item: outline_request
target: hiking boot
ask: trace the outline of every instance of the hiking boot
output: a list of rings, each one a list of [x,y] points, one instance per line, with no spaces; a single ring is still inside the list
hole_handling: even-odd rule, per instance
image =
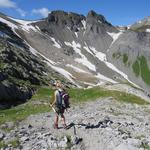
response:
[[[53,128],[56,129],[58,129],[58,124],[53,124]]]

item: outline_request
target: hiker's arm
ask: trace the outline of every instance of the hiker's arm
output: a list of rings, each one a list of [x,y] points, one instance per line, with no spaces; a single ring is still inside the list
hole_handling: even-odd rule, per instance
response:
[[[56,102],[56,91],[54,94],[54,100],[51,105],[53,106]]]

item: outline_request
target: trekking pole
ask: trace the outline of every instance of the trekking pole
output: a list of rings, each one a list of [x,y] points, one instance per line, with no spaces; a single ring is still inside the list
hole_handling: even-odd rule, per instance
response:
[[[55,109],[52,105],[53,104],[48,105],[51,107],[54,112],[58,115],[58,114]]]

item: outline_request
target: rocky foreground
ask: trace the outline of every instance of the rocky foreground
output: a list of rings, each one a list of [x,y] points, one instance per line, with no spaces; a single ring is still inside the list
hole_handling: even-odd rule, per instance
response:
[[[146,105],[142,106],[134,104],[122,103],[114,100],[112,97],[99,99],[95,101],[76,106],[72,106],[65,114],[68,126],[70,123],[70,129],[66,130],[62,128],[61,121],[58,130],[52,128],[54,113],[52,112],[41,114],[33,115],[18,124],[18,127],[16,127],[8,133],[7,131],[1,130],[0,135],[0,140],[6,143],[13,140],[18,139],[18,144],[14,149],[12,144],[8,144],[5,148],[7,150],[19,149],[28,150],[53,150],[57,149],[86,150],[139,150],[150,149],[150,106]],[[1,126],[1,128],[9,128],[11,123]]]

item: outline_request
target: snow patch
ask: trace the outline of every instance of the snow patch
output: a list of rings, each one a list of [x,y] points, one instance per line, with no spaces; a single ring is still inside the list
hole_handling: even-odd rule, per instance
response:
[[[38,55],[42,56],[44,59],[54,65],[57,64],[55,62],[47,58],[42,54],[40,53],[31,46],[25,41],[23,42],[27,43],[25,44],[29,46],[29,49],[33,55],[37,56]]]
[[[42,71],[42,72],[45,76],[49,76],[48,75],[46,72]]]
[[[76,71],[76,72],[87,73],[89,73],[85,71],[70,64],[65,65],[68,67],[70,67]]]
[[[57,64],[53,61],[47,58],[42,54],[38,52],[38,51],[33,48],[26,42],[28,46],[29,46],[32,53],[36,55],[38,54],[44,58],[45,59],[44,62],[48,64],[46,65],[48,65],[56,71],[63,75],[65,77],[80,88],[82,87],[75,83],[76,82],[72,79],[75,79],[69,72],[62,68],[61,68],[53,65]]]
[[[17,28],[21,27],[24,31],[29,32],[32,30],[33,31],[38,32],[39,28],[37,31],[37,25],[35,28],[32,24],[31,26],[31,23],[39,22],[37,21],[28,21],[24,20],[16,19],[9,17],[11,19],[20,24],[20,25],[17,26]]]
[[[70,27],[67,26],[67,28],[70,32],[71,31]]]
[[[85,42],[84,42],[86,46],[83,47],[86,51],[92,55],[93,55],[93,54]]]
[[[4,19],[0,17],[0,21],[6,24],[13,29],[13,30],[18,28],[18,26],[9,21]]]
[[[58,48],[61,48],[60,44],[57,42],[56,41],[53,37],[50,37],[51,39],[54,43],[53,47],[54,46]]]
[[[105,62],[105,63],[108,67],[116,72],[122,76],[128,81],[131,83],[136,87],[141,88],[139,86],[129,80],[127,75],[118,69],[112,64],[108,62]]]
[[[38,32],[38,30],[33,26],[28,24],[26,25],[21,25],[21,28],[25,31],[29,33],[31,32],[29,31],[33,31]]]
[[[108,62],[105,62],[106,65],[113,70],[118,73],[126,79],[128,79],[128,76],[124,73],[118,69],[112,64]]]
[[[140,24],[143,22],[141,20],[137,22]]]
[[[132,25],[128,25],[127,28],[128,29],[130,29]]]
[[[32,21],[22,20],[9,17],[11,19],[22,25],[25,25],[38,22],[39,21],[41,20]]]
[[[67,71],[65,69],[59,67],[53,66],[51,65],[52,68],[56,71],[58,72],[71,81],[70,81],[76,85],[76,84],[73,79],[76,79]],[[49,63],[48,63],[49,64]],[[72,79],[73,78],[73,79]]]
[[[45,60],[51,64],[53,64],[50,66],[57,64],[55,62],[47,58],[42,54],[38,52],[38,54],[42,56]]]
[[[84,65],[91,70],[96,72],[96,69],[95,64],[94,66],[91,62],[90,63],[86,57],[82,59],[78,58],[77,58],[74,60],[78,62],[79,63],[80,63]]]
[[[88,85],[88,87],[84,89],[88,89],[91,88],[95,86],[96,85],[88,82],[82,82],[87,85]]]
[[[81,46],[80,44],[75,42],[74,40],[72,43],[68,42],[64,42],[66,45],[72,47],[75,51],[77,53],[82,57],[83,56],[80,49],[78,49],[82,47]]]
[[[19,34],[14,30],[19,28],[18,27],[18,26],[11,22],[7,20],[0,17],[0,21],[8,25],[17,36],[21,38]]]
[[[35,27],[40,31],[42,30],[36,25]]]
[[[103,23],[99,20],[98,21],[99,23]]]
[[[84,20],[81,21],[83,25],[84,30],[85,28],[86,30],[86,21]]]
[[[98,78],[102,80],[107,81],[113,83],[117,83],[117,82],[103,75],[99,73],[95,76]]]
[[[78,33],[76,32],[74,32],[76,37],[78,38]]]
[[[146,29],[146,32],[150,32],[150,29]]]
[[[108,53],[109,50],[111,49],[109,49],[112,45],[119,37],[124,31],[121,31],[117,33],[113,33],[107,32],[113,39],[112,43],[111,44],[107,50]]]
[[[123,32],[114,33],[112,32],[113,33],[107,32],[113,39],[113,42],[110,44],[113,44],[119,37]]]
[[[51,60],[47,58],[42,54],[38,52],[38,51],[33,48],[28,44],[28,46],[29,46],[32,53],[37,55],[38,54],[44,58],[45,59],[44,62],[48,64],[46,65],[48,65],[56,71],[63,75],[65,77],[73,83],[79,87],[81,87],[75,83],[73,79],[75,78],[69,73],[69,72],[62,68],[54,66],[56,63]]]
[[[101,52],[98,52],[94,47],[90,47],[90,48],[97,58],[101,61],[107,61],[106,56],[106,54]]]
[[[30,49],[31,53],[37,56],[38,52],[28,44],[27,44],[29,47],[29,51]]]
[[[46,58],[46,61],[45,61],[47,64],[48,65],[56,71],[63,75],[65,77],[69,80],[76,85],[77,85],[74,81],[73,79],[75,79],[69,72],[62,68],[54,66],[51,64],[51,60],[49,60],[49,59],[44,56],[44,58]]]
[[[64,42],[66,45],[72,47],[75,51],[75,52],[81,56],[81,58],[76,58],[75,61],[82,64],[88,68],[93,71],[96,71],[96,69],[95,65],[94,65],[90,62],[88,60],[81,52],[80,47],[81,49],[81,45],[80,44],[75,42],[74,40],[72,43],[68,42]]]
[[[57,64],[55,62],[51,60],[46,58],[43,54],[40,53],[32,47],[25,41],[25,42],[29,47],[29,49],[33,55],[37,56],[38,55],[42,56],[43,58],[49,62],[54,65]]]

